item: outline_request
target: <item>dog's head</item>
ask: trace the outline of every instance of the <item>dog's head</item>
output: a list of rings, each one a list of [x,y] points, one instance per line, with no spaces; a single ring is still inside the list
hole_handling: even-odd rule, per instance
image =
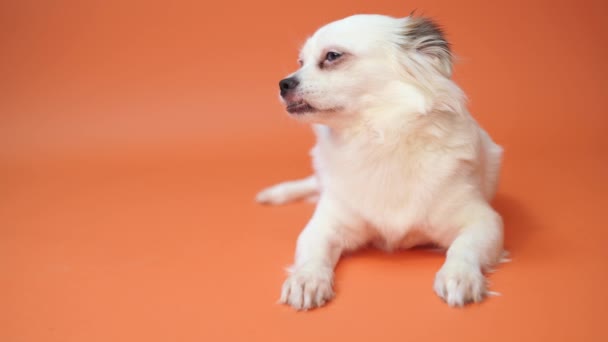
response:
[[[288,112],[305,121],[326,123],[348,120],[395,103],[411,107],[407,110],[421,113],[430,109],[439,85],[449,81],[452,69],[452,59],[448,43],[439,27],[429,19],[410,15],[404,18],[396,18],[379,15],[355,15],[329,24],[319,29],[304,45],[299,56],[300,69],[279,82],[280,94]]]

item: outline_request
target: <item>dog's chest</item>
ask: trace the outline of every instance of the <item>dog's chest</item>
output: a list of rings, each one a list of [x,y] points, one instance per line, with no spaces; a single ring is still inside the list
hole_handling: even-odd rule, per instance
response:
[[[316,170],[321,180],[323,189],[379,231],[380,235],[391,245],[405,238],[409,231],[424,224],[440,183],[445,177],[445,167],[438,155],[414,151],[408,146],[386,149],[370,146],[340,146],[327,141],[320,141],[313,151]]]

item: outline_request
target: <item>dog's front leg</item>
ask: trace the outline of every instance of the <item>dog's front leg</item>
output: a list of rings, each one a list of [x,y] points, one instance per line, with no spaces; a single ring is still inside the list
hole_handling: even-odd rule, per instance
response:
[[[333,297],[333,270],[345,248],[355,247],[350,243],[347,247],[346,228],[349,224],[348,220],[343,220],[344,215],[328,197],[322,195],[311,219],[298,238],[294,265],[289,270],[289,275],[282,288],[280,302],[291,306],[298,310],[306,310],[324,305],[329,300]]]
[[[434,287],[435,292],[451,306],[461,306],[469,302],[479,302],[487,295],[486,280],[482,272],[489,269],[499,262],[503,254],[503,229],[501,217],[488,205],[484,203],[470,207],[460,213],[457,223],[462,227],[448,249],[445,263],[436,275]]]

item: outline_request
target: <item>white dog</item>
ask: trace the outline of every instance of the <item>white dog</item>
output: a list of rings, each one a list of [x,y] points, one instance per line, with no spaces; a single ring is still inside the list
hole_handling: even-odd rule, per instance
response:
[[[501,217],[488,204],[495,192],[499,173],[502,151],[478,125],[466,110],[466,99],[460,88],[451,80],[452,58],[448,43],[439,27],[429,19],[412,15],[402,18],[374,15],[355,15],[326,25],[309,38],[300,53],[300,69],[280,82],[280,94],[290,115],[302,121],[312,123],[318,142],[312,151],[315,175],[306,179],[282,183],[258,193],[257,200],[262,203],[279,204],[318,196],[318,203],[313,216],[298,238],[295,261],[283,286],[280,301],[302,311],[321,306],[333,297],[333,271],[342,253],[370,244],[388,250],[431,244],[447,248],[447,258],[434,280],[434,291],[451,306],[461,306],[469,302],[480,302],[488,292],[484,273],[499,262],[503,253],[503,230]]]

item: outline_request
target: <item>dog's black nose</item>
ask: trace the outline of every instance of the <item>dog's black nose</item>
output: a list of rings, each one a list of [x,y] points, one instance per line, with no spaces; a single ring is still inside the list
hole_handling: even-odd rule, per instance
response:
[[[285,96],[288,92],[296,88],[299,84],[298,78],[297,80],[296,76],[284,79],[279,82],[280,92],[281,96]]]

